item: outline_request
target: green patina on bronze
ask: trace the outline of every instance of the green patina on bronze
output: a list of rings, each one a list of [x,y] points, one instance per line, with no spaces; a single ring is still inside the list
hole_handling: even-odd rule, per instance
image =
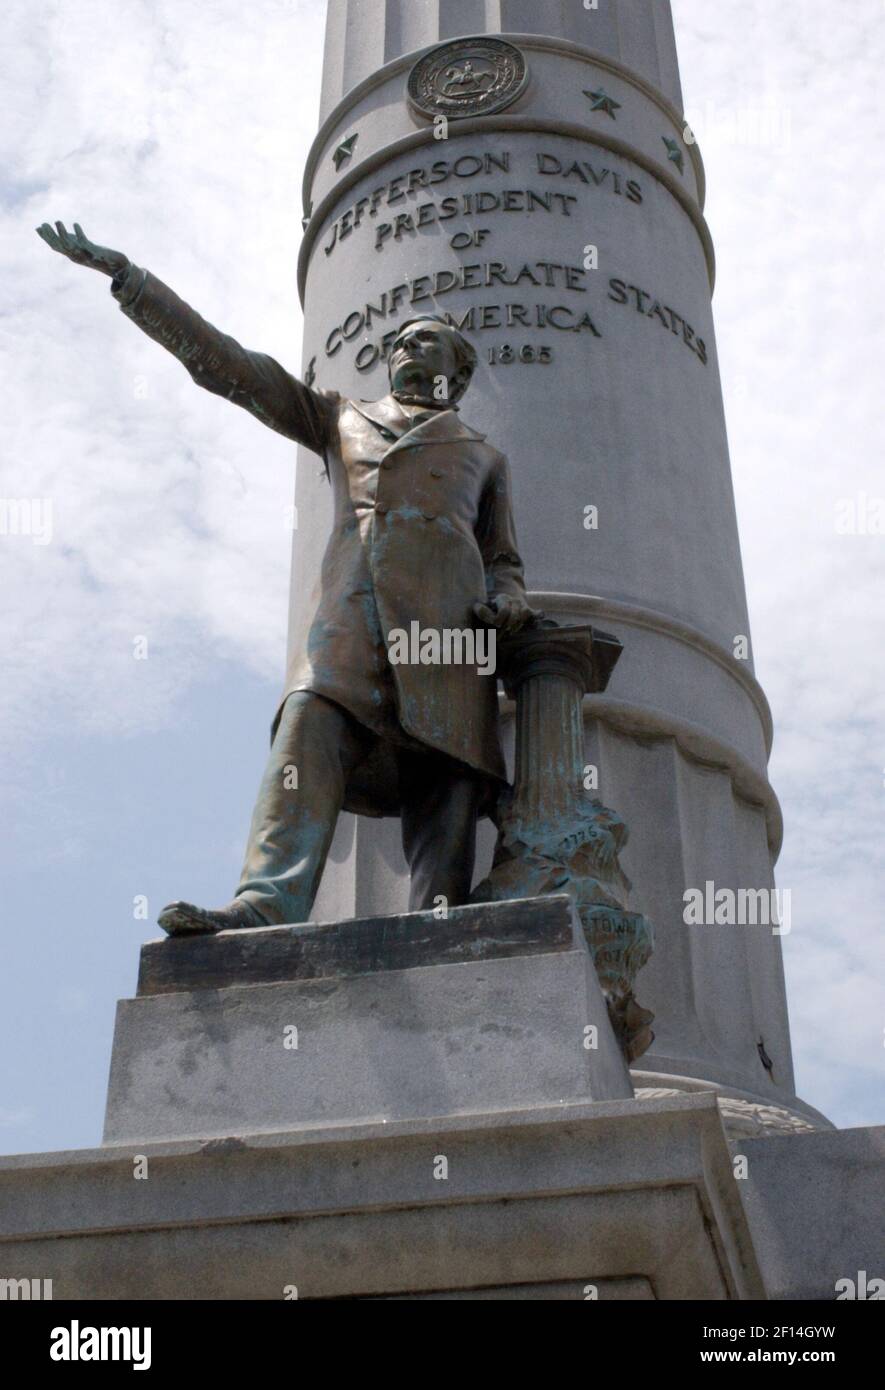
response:
[[[514,785],[501,792],[495,818],[499,832],[492,872],[473,892],[472,902],[493,901],[567,893],[575,904],[608,1006],[611,1021],[628,1062],[633,1062],[652,1045],[652,1014],[638,1005],[634,995],[635,975],[651,956],[654,931],[645,917],[629,910],[630,883],[618,862],[629,833],[623,819],[585,791],[583,695],[603,692],[622,649],[618,639],[587,626],[561,627],[544,619],[499,643],[500,671],[508,694],[516,699],[516,769]]]
[[[112,291],[126,317],[179,359],[198,385],[246,409],[265,425],[322,456],[335,501],[332,532],[276,717],[271,755],[258,797],[237,897],[215,912],[178,902],[163,910],[159,922],[172,936],[308,921],[341,809],[401,817],[404,849],[411,873],[410,908],[455,907],[470,898],[477,815],[490,809],[500,830],[493,868],[471,897],[474,903],[567,893],[575,903],[621,1045],[631,1062],[651,1045],[651,1014],[637,1006],[632,984],[652,950],[651,926],[627,905],[630,886],[618,862],[628,832],[623,820],[583,790],[583,694],[603,691],[622,647],[616,639],[587,627],[559,627],[528,607],[511,506],[507,458],[459,419],[458,403],[470,385],[477,354],[459,330],[432,314],[402,323],[389,355],[390,393],[378,402],[351,400],[312,385],[298,380],[270,357],[245,348],[207,322],[152,274],[131,264],[126,257],[58,224],[37,229],[44,242],[71,260],[112,277]],[[463,631],[484,624],[500,633],[499,670],[518,707],[515,785],[508,786],[500,738],[496,680],[471,663],[392,662],[391,634],[415,625],[419,631]]]

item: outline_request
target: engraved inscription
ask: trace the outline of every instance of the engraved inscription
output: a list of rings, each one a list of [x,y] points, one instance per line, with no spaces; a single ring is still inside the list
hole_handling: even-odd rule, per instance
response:
[[[641,183],[603,165],[586,160],[568,162],[548,153],[536,152],[530,177],[561,178],[569,188],[519,186],[449,194],[437,201],[418,199],[423,191],[454,181],[513,172],[513,161],[509,149],[494,153],[465,153],[456,158],[435,160],[431,165],[418,166],[383,183],[367,195],[357,199],[331,226],[323,247],[326,257],[368,220],[374,221],[376,250],[407,235],[416,235],[421,228],[457,218],[503,214],[541,214],[572,216],[580,204],[579,184],[640,206],[644,200]],[[387,208],[399,208],[390,217]]]
[[[328,335],[325,345],[326,356],[334,356],[344,343],[358,338],[376,322],[398,314],[401,306],[406,303],[410,306],[437,299],[455,290],[471,290],[502,286],[511,288],[526,287],[564,290],[586,294],[588,273],[583,267],[542,260],[513,267],[502,261],[494,260],[460,265],[432,272],[398,284],[383,292],[374,300],[351,312]],[[464,326],[479,328],[529,326],[528,318],[529,310],[522,303],[484,306],[477,318]],[[549,307],[543,304],[533,306],[535,313],[533,326],[543,327],[548,323],[561,330],[588,328],[600,337],[588,314],[583,318],[562,305]],[[368,354],[364,353],[363,360],[368,362]]]
[[[636,311],[649,319],[653,319],[683,341],[705,366],[708,361],[707,347],[703,339],[698,337],[691,325],[680,315],[663,303],[650,292],[617,278],[612,278],[609,282],[608,298],[616,304],[625,305],[632,304]]]
[[[514,327],[554,329],[560,332],[589,333],[593,339],[601,339],[602,335],[589,312],[580,313],[568,306],[539,304],[534,305],[488,303],[472,306],[460,313],[443,310],[442,315],[446,321],[464,333]],[[398,332],[393,328],[377,341],[364,343],[356,354],[355,365],[360,372],[368,371],[380,361],[385,361]],[[529,362],[528,352],[532,349],[525,347],[526,355],[518,360]],[[550,360],[546,356],[535,359],[541,362]]]
[[[531,343],[515,349],[511,344],[505,344],[498,348],[493,347],[488,349],[487,359],[490,366],[500,365],[509,365],[516,362],[527,364],[550,364],[553,359],[553,349],[546,344],[536,348]]]

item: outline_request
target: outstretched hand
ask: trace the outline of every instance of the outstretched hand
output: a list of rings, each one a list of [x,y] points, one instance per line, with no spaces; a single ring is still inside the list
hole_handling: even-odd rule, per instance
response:
[[[36,229],[39,236],[55,251],[65,256],[75,263],[86,266],[112,277],[129,264],[128,258],[121,252],[97,245],[88,240],[79,224],[74,224],[74,233],[69,233],[62,222],[56,222],[55,230],[46,222]]]

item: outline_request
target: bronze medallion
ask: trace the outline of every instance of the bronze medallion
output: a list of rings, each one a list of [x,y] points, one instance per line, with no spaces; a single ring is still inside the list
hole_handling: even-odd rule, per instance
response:
[[[527,62],[521,51],[509,43],[492,37],[451,41],[426,53],[411,70],[408,81],[409,102],[418,113],[429,118],[443,116],[452,119],[485,115],[500,111],[514,102],[524,91],[528,78]]]

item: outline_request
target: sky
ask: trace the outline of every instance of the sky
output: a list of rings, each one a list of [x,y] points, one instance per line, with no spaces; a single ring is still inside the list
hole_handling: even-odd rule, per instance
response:
[[[28,536],[0,535],[0,610],[5,674],[0,685],[0,904],[0,1153],[93,1146],[100,1138],[115,1000],[134,993],[139,943],[157,935],[156,912],[171,896],[221,904],[236,879],[282,673],[285,646],[293,469],[292,446],[194,387],[179,365],[143,339],[115,308],[105,279],[55,258],[33,233],[38,222],[60,218],[154,270],[214,322],[290,365],[299,363],[302,323],[295,281],[302,169],[316,125],[325,5],[319,0],[5,0],[2,56],[0,366],[1,498],[50,499]],[[793,930],[783,943],[798,1093],[843,1127],[885,1120],[885,938],[881,929],[885,860],[885,647],[882,624],[885,571],[882,374],[885,285],[880,252],[885,204],[885,10],[880,0],[673,0],[686,112],[703,154],[719,272],[714,304],[757,673],[773,708],[776,736],[770,772],[787,824],[777,881],[793,893]],[[143,896],[150,916],[133,916]]]

